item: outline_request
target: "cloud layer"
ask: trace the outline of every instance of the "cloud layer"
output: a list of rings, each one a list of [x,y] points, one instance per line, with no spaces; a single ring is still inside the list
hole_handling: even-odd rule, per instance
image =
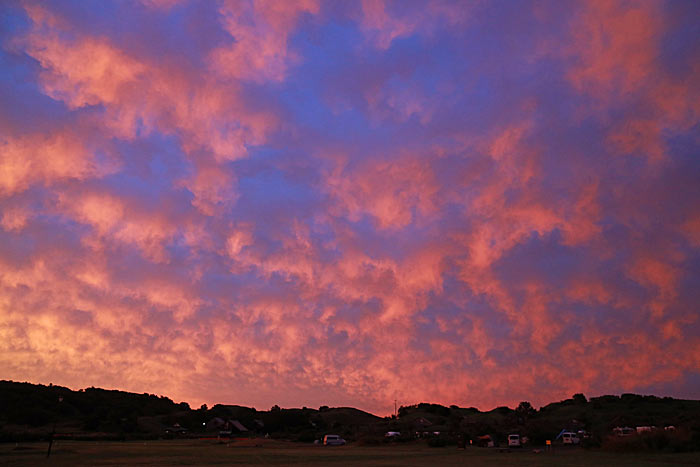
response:
[[[559,2],[507,3],[457,2],[189,1],[93,2],[60,0],[4,4],[0,39],[0,378],[73,386],[98,386],[164,394],[193,404],[219,402],[258,406],[352,405],[379,413],[388,412],[395,398],[406,404],[424,401],[488,408],[530,400],[536,405],[582,392],[590,395],[632,391],[698,398],[700,375],[700,55],[697,2],[596,1],[564,6]]]

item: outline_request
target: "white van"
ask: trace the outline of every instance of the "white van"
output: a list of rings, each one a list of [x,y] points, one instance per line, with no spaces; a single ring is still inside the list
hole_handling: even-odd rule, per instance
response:
[[[575,433],[571,432],[565,432],[561,434],[563,444],[566,444],[575,445],[580,443],[580,438]]]
[[[323,440],[323,444],[328,446],[332,446],[345,445],[346,441],[338,435],[325,435]]]
[[[508,446],[511,447],[521,447],[521,442],[520,435],[518,434],[510,434],[508,437]]]

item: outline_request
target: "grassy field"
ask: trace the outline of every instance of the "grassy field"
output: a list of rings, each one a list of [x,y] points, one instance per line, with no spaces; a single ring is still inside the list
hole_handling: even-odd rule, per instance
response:
[[[88,466],[140,465],[149,466],[184,465],[283,466],[289,465],[332,466],[525,466],[667,466],[700,465],[700,453],[668,454],[619,454],[579,449],[559,449],[552,453],[534,453],[530,450],[502,452],[496,449],[473,448],[458,451],[455,447],[431,448],[423,444],[395,445],[376,447],[358,446],[328,447],[264,440],[237,441],[229,444],[221,444],[215,441],[186,440],[137,442],[86,442],[61,440],[54,444],[51,457],[46,459],[47,443],[0,444],[0,465],[17,466],[51,465],[56,466]]]

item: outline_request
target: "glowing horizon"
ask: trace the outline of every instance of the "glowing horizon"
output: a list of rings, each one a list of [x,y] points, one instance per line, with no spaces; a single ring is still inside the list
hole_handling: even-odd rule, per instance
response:
[[[193,405],[221,403],[258,407],[351,406],[379,414],[392,412],[394,398],[402,405],[426,402],[489,409],[526,400],[537,406],[583,393],[589,396],[633,392],[700,399],[700,88],[699,3],[691,1],[492,2],[367,0],[362,2],[141,0],[95,2],[58,0],[6,2],[0,12],[0,378],[79,388],[92,386],[163,395]]]

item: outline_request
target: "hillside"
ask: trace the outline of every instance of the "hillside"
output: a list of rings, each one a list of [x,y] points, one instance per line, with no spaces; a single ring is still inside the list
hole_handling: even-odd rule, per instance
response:
[[[569,399],[546,405],[537,410],[524,401],[517,408],[499,407],[489,411],[424,403],[399,408],[398,417],[380,417],[351,407],[289,408],[274,407],[266,411],[235,405],[220,405],[191,409],[186,402],[176,403],[167,397],[95,388],[88,388],[75,391],[59,386],[0,381],[0,440],[44,439],[54,431],[60,436],[81,439],[140,439],[179,436],[190,437],[217,436],[221,433],[247,437],[266,436],[310,443],[330,432],[366,443],[388,442],[384,435],[388,430],[402,433],[392,441],[409,441],[418,437],[440,438],[441,443],[451,443],[488,434],[497,442],[502,442],[510,432],[529,437],[535,446],[555,438],[562,429],[588,432],[585,444],[597,446],[610,437],[614,426],[655,426],[661,428],[672,426],[685,437],[682,446],[700,448],[700,401],[630,394],[601,396],[588,400],[580,393]]]
[[[0,381],[0,431],[5,438],[9,434],[23,433],[29,436],[45,433],[56,424],[65,431],[80,432],[121,433],[138,431],[138,419],[142,417],[153,417],[190,411],[189,405],[185,403],[177,404],[166,397],[149,394],[138,394],[114,390],[106,390],[92,387],[75,391],[64,387],[51,385],[47,386],[7,381]]]
[[[534,444],[541,445],[547,440],[554,440],[561,430],[584,431],[591,435],[583,442],[596,446],[611,435],[614,427],[654,426],[662,429],[671,426],[693,438],[693,442],[700,448],[700,401],[675,399],[668,397],[645,396],[633,394],[624,394],[620,396],[609,395],[587,399],[581,394],[577,394],[573,398],[549,404],[536,410],[525,401],[516,408],[501,407],[485,412],[472,408],[466,409],[453,406],[449,408],[425,403],[401,408],[396,425],[398,429],[416,431],[422,429],[432,431],[445,430],[451,433],[463,433],[469,440],[488,433],[497,441],[504,441],[509,433],[517,433],[529,437]],[[426,426],[425,421],[431,422]]]

